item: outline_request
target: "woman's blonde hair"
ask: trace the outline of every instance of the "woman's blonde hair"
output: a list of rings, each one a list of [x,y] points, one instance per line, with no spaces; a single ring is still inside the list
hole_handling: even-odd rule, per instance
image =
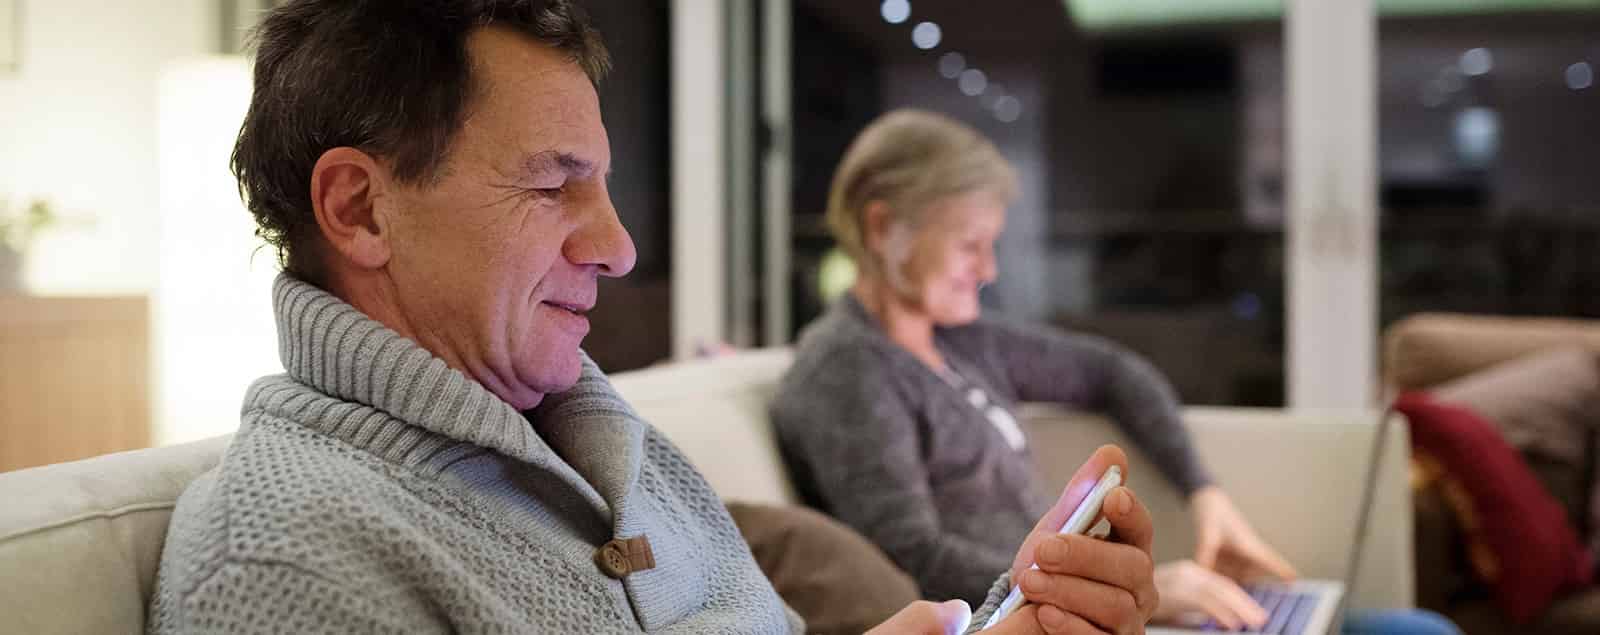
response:
[[[905,223],[914,228],[923,220],[923,213],[931,204],[948,197],[978,191],[990,191],[1007,204],[1016,196],[1017,180],[1014,169],[1000,154],[993,144],[971,127],[944,116],[921,110],[905,109],[885,113],[866,127],[850,145],[833,178],[825,220],[835,239],[860,267],[878,266],[867,252],[864,235],[866,206],[873,201],[881,201],[888,206],[891,224]]]

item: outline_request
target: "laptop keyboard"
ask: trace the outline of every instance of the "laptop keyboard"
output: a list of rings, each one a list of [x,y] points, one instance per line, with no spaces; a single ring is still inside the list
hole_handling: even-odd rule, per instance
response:
[[[1247,592],[1265,609],[1269,616],[1267,623],[1259,632],[1270,635],[1300,635],[1304,632],[1307,622],[1317,605],[1318,596],[1310,593],[1297,593],[1274,587],[1247,587]],[[1226,630],[1214,621],[1208,621],[1201,629],[1205,631],[1222,631]]]

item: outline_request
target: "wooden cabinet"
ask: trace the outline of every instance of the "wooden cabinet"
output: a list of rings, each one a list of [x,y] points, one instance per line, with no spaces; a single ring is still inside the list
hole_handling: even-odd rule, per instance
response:
[[[145,297],[51,298],[0,295],[0,471],[80,459],[107,453],[147,447],[151,439],[149,307]]]

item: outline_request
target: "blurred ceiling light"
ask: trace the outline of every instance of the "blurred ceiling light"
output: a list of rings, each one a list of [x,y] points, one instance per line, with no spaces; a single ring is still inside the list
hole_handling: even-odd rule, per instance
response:
[[[942,76],[948,79],[956,79],[966,68],[964,56],[956,52],[950,52],[941,56],[939,62],[939,71]]]
[[[939,26],[932,22],[924,22],[917,24],[914,28],[912,34],[913,43],[919,48],[925,50],[929,50],[938,46],[942,38],[942,34]]]
[[[904,22],[910,17],[911,11],[909,0],[884,0],[881,6],[881,14],[884,20],[891,24],[899,24]]]
[[[1018,98],[1011,96],[1004,96],[996,100],[994,108],[995,117],[1002,122],[1009,123],[1017,121],[1020,117],[1022,105]]]
[[[986,91],[980,98],[980,104],[986,109],[993,109],[999,100],[1007,96],[1004,87],[997,82],[992,82]]]
[[[1459,64],[1461,71],[1470,76],[1480,76],[1489,73],[1493,68],[1493,55],[1487,48],[1474,48],[1468,50],[1461,55]]]
[[[1500,121],[1497,111],[1487,107],[1475,106],[1460,110],[1455,117],[1453,134],[1456,152],[1459,159],[1464,166],[1473,169],[1486,169],[1492,164],[1498,152],[1500,139]]]
[[[930,50],[935,46],[939,46],[939,40],[944,37],[938,25],[931,22],[918,22],[917,28],[910,30],[910,41],[923,51]]]
[[[961,73],[958,81],[961,92],[969,96],[977,96],[981,94],[986,90],[988,83],[986,75],[980,70],[976,69],[969,69]]]
[[[1565,72],[1565,79],[1567,87],[1573,90],[1581,90],[1586,89],[1592,86],[1594,81],[1594,75],[1592,66],[1588,62],[1584,61],[1572,64],[1568,66]]]

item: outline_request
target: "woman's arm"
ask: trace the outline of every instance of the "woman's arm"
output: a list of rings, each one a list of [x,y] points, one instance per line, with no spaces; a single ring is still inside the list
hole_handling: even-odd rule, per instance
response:
[[[1102,338],[996,322],[984,322],[978,327],[985,330],[983,355],[1002,370],[1020,400],[1059,403],[1107,414],[1186,496],[1210,484],[1212,479],[1198,458],[1181,419],[1180,406],[1173,388],[1157,370],[1135,353]]]

